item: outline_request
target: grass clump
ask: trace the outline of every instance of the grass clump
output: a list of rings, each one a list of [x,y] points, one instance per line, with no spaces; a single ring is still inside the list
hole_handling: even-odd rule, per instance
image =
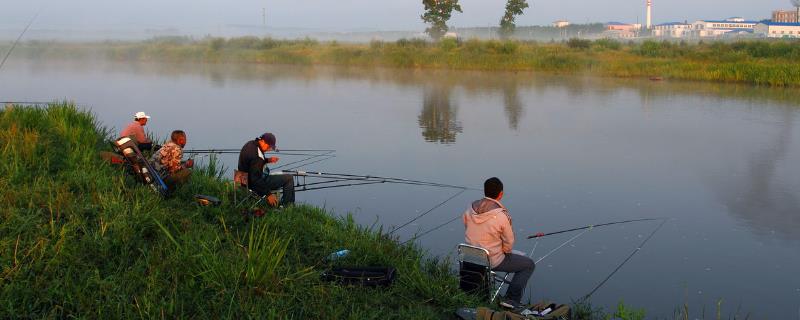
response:
[[[448,262],[429,258],[415,246],[402,246],[382,232],[357,225],[351,217],[336,218],[321,209],[302,205],[276,212],[253,221],[231,206],[231,186],[221,179],[216,163],[197,169],[190,183],[179,190],[173,198],[162,200],[146,187],[136,184],[120,170],[100,161],[97,152],[108,149],[105,140],[108,134],[91,115],[63,102],[42,108],[8,106],[0,112],[0,218],[0,318],[299,318],[398,318],[440,318],[451,313],[457,306],[482,304],[461,292]],[[320,281],[319,273],[327,267],[323,257],[343,247],[352,251],[343,263],[357,265],[393,265],[400,276],[392,287],[381,289],[340,286]],[[200,207],[189,200],[196,193],[215,195],[224,200],[221,207]]]

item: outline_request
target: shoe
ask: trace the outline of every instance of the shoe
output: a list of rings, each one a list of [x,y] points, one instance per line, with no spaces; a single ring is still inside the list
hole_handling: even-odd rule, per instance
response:
[[[516,310],[516,309],[520,309],[522,306],[518,301],[511,299],[503,299],[499,304],[500,306],[504,308]]]

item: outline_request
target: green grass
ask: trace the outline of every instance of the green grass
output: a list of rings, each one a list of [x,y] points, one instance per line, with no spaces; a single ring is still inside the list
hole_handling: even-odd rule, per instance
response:
[[[197,40],[178,38],[161,38],[140,42],[114,42],[67,44],[34,42],[18,48],[30,55],[51,57],[92,58],[103,56],[111,59],[177,62],[241,63],[309,65],[329,65],[400,68],[433,68],[467,70],[508,71],[533,71],[560,74],[582,74],[611,77],[658,77],[673,79],[794,87],[800,85],[800,42],[788,40],[769,41],[765,40],[700,43],[695,44],[651,41],[623,43],[606,39],[594,41],[573,39],[563,43],[546,43],[514,41],[445,39],[436,43],[416,39],[387,42],[374,41],[368,44],[346,44],[335,42],[322,43],[311,39],[299,40],[277,40],[269,38],[248,37],[227,39],[209,38]]]
[[[191,182],[169,200],[162,200],[150,190],[133,182],[121,170],[100,162],[96,152],[107,149],[106,134],[92,116],[66,103],[43,108],[12,106],[0,111],[0,186],[0,267],[0,318],[294,318],[360,319],[365,318],[439,318],[452,312],[456,306],[477,305],[481,302],[460,292],[449,262],[427,258],[421,248],[402,246],[382,232],[357,225],[350,217],[336,218],[316,207],[300,206],[251,220],[229,205],[233,193],[214,165],[198,169]],[[353,251],[343,263],[396,266],[400,278],[387,290],[332,285],[319,280],[325,255],[342,247]],[[214,208],[197,206],[189,200],[195,192],[219,196],[226,204]]]

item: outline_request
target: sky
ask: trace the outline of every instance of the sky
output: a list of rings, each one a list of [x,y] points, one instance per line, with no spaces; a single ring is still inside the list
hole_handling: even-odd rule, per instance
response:
[[[420,0],[156,0],[119,1],[107,0],[1,0],[0,5],[0,29],[22,29],[39,8],[43,9],[33,28],[85,30],[175,28],[183,31],[206,30],[231,25],[262,25],[262,8],[266,8],[268,28],[297,28],[336,31],[379,30],[383,31],[404,30],[423,30],[424,26],[419,17],[423,8]],[[577,23],[618,21],[635,23],[644,21],[644,0],[528,0],[531,5],[518,20],[518,25],[544,25],[561,18]],[[703,19],[719,19],[736,16],[754,20],[769,18],[773,9],[791,9],[790,0],[654,0],[654,23]],[[496,26],[504,10],[505,0],[460,0],[464,12],[454,16],[450,24],[457,27]]]

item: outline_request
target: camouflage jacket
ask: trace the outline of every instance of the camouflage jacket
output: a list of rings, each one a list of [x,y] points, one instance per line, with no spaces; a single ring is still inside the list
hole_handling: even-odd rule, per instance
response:
[[[170,141],[163,146],[156,152],[152,155],[152,161],[155,169],[161,174],[171,174],[181,169],[182,169],[182,159],[183,151],[181,147],[174,142]]]

